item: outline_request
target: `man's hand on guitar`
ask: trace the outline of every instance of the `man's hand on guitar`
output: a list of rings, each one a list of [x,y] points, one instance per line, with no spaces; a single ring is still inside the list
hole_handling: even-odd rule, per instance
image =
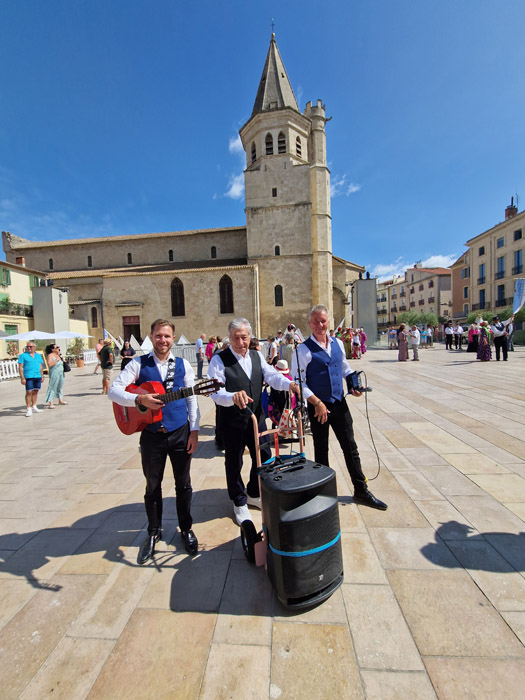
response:
[[[150,409],[158,409],[164,406],[164,402],[158,398],[158,394],[140,394],[140,405]]]

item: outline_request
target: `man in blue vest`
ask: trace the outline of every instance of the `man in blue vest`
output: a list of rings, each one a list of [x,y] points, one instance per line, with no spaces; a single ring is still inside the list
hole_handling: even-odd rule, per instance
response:
[[[248,505],[261,509],[256,465],[255,444],[252,420],[250,414],[244,410],[248,405],[259,420],[261,416],[261,397],[263,381],[268,383],[273,389],[299,391],[298,385],[285,377],[264,359],[261,352],[250,348],[252,329],[246,318],[238,318],[229,323],[228,328],[230,347],[213,356],[208,367],[208,378],[214,378],[226,385],[211,396],[220,409],[220,433],[224,444],[226,477],[229,496],[233,503],[234,517],[240,526],[244,520],[251,520]],[[252,459],[252,465],[246,490],[241,476],[244,449],[248,446]]]
[[[308,410],[314,443],[314,455],[317,462],[328,466],[329,440],[329,427],[332,427],[342,449],[345,460],[354,488],[354,501],[381,510],[387,510],[387,505],[378,499],[368,490],[366,477],[363,473],[358,450],[354,435],[352,418],[346,402],[343,387],[343,380],[353,373],[347,361],[343,344],[339,339],[328,335],[329,320],[328,309],[323,305],[317,305],[310,310],[308,319],[312,334],[305,342],[298,346],[299,363],[303,382],[304,396],[308,403]],[[298,377],[297,359],[294,353],[292,375]],[[351,395],[360,396],[360,392],[350,390]]]
[[[139,563],[143,564],[153,557],[156,542],[162,538],[162,492],[161,487],[167,456],[172,464],[175,482],[177,516],[184,546],[189,555],[198,551],[198,541],[192,529],[191,505],[192,493],[190,474],[191,457],[197,446],[199,422],[199,411],[196,395],[165,404],[157,398],[157,394],[136,394],[125,391],[129,384],[139,385],[151,381],[161,382],[167,391],[193,386],[195,376],[190,363],[182,358],[173,358],[170,351],[174,341],[174,325],[169,321],[158,319],[152,323],[150,338],[154,350],[147,355],[133,358],[122,371],[109,390],[108,398],[122,406],[141,406],[151,409],[162,408],[162,421],[149,425],[141,433],[140,444],[143,472],[146,479],[145,504],[148,521],[148,538],[139,554]]]

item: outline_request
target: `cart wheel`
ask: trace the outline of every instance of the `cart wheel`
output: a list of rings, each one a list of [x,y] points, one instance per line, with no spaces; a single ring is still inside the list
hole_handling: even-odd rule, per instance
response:
[[[255,552],[254,547],[259,538],[254,523],[250,520],[244,520],[241,525],[241,543],[247,560],[251,563],[255,563]]]

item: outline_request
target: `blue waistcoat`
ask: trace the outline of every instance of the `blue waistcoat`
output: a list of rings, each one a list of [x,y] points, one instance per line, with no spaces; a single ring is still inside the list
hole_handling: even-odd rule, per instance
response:
[[[145,429],[156,433],[161,424],[170,432],[171,432],[184,425],[188,420],[187,408],[185,399],[181,399],[171,402],[162,407],[162,421],[148,425]],[[139,385],[145,382],[155,381],[160,382],[165,386],[165,384],[162,380],[158,369],[155,363],[153,355],[140,356],[141,369],[136,383]],[[174,391],[184,386],[185,369],[182,357],[177,357],[175,360],[175,371],[173,387]]]
[[[313,393],[325,403],[332,403],[343,398],[342,352],[338,343],[334,340],[331,344],[331,355],[321,348],[312,338],[308,338],[305,343],[311,353],[312,358],[306,369],[306,383]]]

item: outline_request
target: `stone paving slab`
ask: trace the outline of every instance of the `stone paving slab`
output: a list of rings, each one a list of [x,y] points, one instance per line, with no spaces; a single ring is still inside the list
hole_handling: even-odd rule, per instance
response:
[[[378,472],[365,409],[366,405],[382,469],[369,488],[390,505],[385,513],[353,503],[353,490],[338,443],[331,440],[330,461],[337,474],[345,577],[342,587],[320,606],[299,612],[285,609],[276,598],[266,573],[246,562],[227,496],[222,455],[215,448],[213,438],[214,404],[201,397],[202,431],[192,467],[194,528],[199,540],[199,555],[190,559],[183,549],[177,525],[173,479],[168,466],[164,480],[165,530],[154,562],[140,568],[136,561],[146,530],[138,436],[123,436],[115,426],[110,402],[100,394],[100,379],[88,368],[74,369],[65,380],[69,405],[26,418],[19,381],[0,382],[1,451],[0,460],[0,682],[3,698],[138,698],[269,700],[275,698],[366,698],[370,700],[446,698],[520,697],[525,681],[525,349],[517,349],[506,363],[476,364],[466,353],[448,352],[438,346],[421,354],[420,363],[398,363],[394,351],[371,349],[355,366],[365,370],[373,391],[365,399],[349,399],[364,468],[371,480]]]

